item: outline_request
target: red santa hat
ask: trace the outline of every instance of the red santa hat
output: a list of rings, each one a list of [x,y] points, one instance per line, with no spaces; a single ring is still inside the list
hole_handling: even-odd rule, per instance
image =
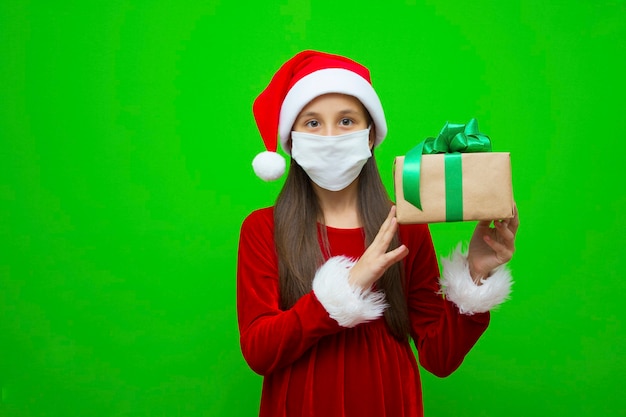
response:
[[[258,128],[267,150],[257,155],[252,163],[255,174],[266,181],[278,179],[283,175],[285,168],[285,159],[276,152],[279,140],[284,151],[290,155],[289,139],[294,122],[301,110],[312,100],[321,95],[331,93],[339,93],[353,96],[360,100],[371,116],[376,128],[375,146],[379,145],[385,138],[387,131],[387,126],[381,102],[372,86],[369,70],[361,64],[342,56],[309,50],[300,52],[284,64],[275,74],[267,87],[256,99],[253,105],[253,112]]]

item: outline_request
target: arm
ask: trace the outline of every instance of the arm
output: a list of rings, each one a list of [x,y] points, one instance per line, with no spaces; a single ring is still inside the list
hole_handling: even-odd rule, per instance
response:
[[[430,372],[441,377],[447,376],[459,367],[465,357],[488,326],[490,317],[488,312],[494,305],[490,305],[481,311],[464,311],[471,314],[463,314],[459,306],[448,297],[442,297],[439,279],[439,269],[428,227],[415,225],[401,230],[401,239],[408,243],[410,254],[405,263],[408,291],[408,303],[412,336],[418,349],[420,364]],[[461,280],[475,286],[466,266],[458,275]],[[459,269],[457,263],[453,263],[451,268],[451,264],[444,264],[444,283],[449,276],[447,269]],[[481,295],[473,294],[472,300],[481,300]]]
[[[519,224],[519,218],[516,206],[514,206],[513,218],[499,221],[493,221],[494,227],[490,227],[491,221],[482,221],[478,223],[471,239],[467,254],[462,252],[459,246],[449,259],[443,259],[444,276],[441,283],[446,298],[454,302],[463,314],[470,314],[488,311],[508,298],[513,281],[506,264],[512,257],[515,250],[515,237]]]
[[[379,293],[358,291],[347,283],[348,273],[353,261],[340,257],[331,258],[318,270],[313,281],[313,290],[299,299],[293,307],[284,311],[280,308],[277,260],[273,240],[273,227],[271,216],[261,216],[257,214],[249,216],[242,226],[239,246],[237,276],[237,305],[241,347],[244,358],[255,372],[264,375],[294,362],[323,337],[378,317],[382,314],[385,306],[383,297]]]

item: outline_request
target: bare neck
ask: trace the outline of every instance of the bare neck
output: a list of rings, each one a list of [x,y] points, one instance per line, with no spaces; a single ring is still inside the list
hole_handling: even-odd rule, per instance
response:
[[[331,227],[348,229],[362,227],[362,223],[359,217],[358,204],[358,195],[357,191],[358,183],[357,179],[343,190],[337,191],[328,191],[312,183],[314,190],[319,202],[324,218],[324,224]]]

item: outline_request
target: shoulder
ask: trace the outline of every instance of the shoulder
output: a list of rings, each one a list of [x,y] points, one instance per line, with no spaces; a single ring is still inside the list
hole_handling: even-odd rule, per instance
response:
[[[250,213],[244,220],[241,227],[241,233],[268,233],[273,231],[274,223],[274,207],[265,207],[267,208],[258,209]]]
[[[245,218],[242,224],[239,238],[238,261],[241,265],[247,265],[253,268],[268,268],[272,270],[277,261],[274,240],[274,231],[273,208],[263,208],[252,212]]]

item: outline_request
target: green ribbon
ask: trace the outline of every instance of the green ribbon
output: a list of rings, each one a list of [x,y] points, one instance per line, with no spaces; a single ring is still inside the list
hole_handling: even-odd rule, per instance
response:
[[[428,138],[417,145],[405,155],[403,171],[403,190],[405,200],[421,210],[420,185],[421,160],[423,154],[433,154],[444,153],[446,193],[446,221],[459,221],[463,219],[462,172],[461,153],[480,152],[491,152],[491,143],[489,137],[479,132],[476,119],[472,118],[467,124],[454,124],[446,123],[436,138]]]

